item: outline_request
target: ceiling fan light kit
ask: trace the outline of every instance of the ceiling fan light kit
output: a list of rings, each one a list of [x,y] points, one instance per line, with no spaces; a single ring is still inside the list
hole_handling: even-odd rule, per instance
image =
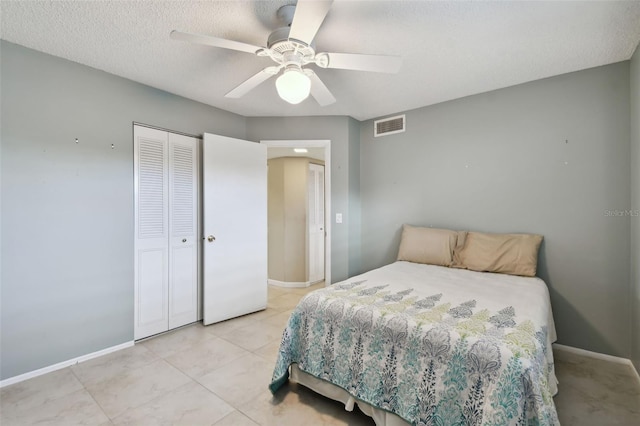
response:
[[[283,71],[277,79],[275,84],[278,95],[284,100],[292,104],[298,104],[306,99],[310,94],[322,107],[336,102],[335,98],[313,70],[303,67],[310,64],[323,68],[328,68],[389,73],[398,73],[402,61],[400,57],[394,56],[315,52],[313,40],[328,12],[333,0],[299,0],[297,5],[284,5],[277,12],[277,16],[284,25],[271,33],[268,39],[266,48],[226,39],[210,36],[172,31],[170,37],[174,39],[255,54],[259,57],[270,57],[278,65],[268,67],[254,75],[226,94],[226,98],[240,98],[265,81]]]
[[[299,69],[292,68],[290,69],[286,69],[281,76],[277,78],[276,83],[277,92],[280,97],[287,102],[293,104],[298,104],[304,100],[309,96],[311,88],[311,79]]]

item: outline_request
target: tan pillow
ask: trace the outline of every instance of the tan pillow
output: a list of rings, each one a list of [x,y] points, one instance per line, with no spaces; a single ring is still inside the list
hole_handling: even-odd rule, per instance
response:
[[[454,266],[476,271],[493,272],[524,276],[536,276],[538,251],[543,239],[542,235],[524,234],[496,234],[472,232],[467,232],[462,247],[458,246],[454,256],[456,261]]]
[[[449,230],[441,229],[415,227],[404,224],[403,229],[402,236],[397,259],[417,263],[431,264],[445,266],[450,266],[452,263],[453,250],[456,244],[457,236],[457,232]]]

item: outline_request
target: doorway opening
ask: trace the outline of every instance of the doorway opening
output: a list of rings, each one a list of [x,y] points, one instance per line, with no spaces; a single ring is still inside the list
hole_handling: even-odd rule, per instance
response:
[[[321,164],[324,168],[322,189],[324,205],[321,212],[322,222],[317,221],[319,214],[312,215],[313,223],[309,223],[309,194],[313,189],[306,184],[309,180],[309,170],[305,171],[304,190],[307,197],[304,202],[305,216],[305,241],[304,245],[305,261],[304,279],[296,279],[289,283],[285,280],[272,280],[270,275],[269,283],[287,287],[305,287],[318,281],[318,273],[310,274],[310,257],[315,256],[315,260],[311,259],[311,263],[318,263],[318,250],[321,250],[324,263],[324,279],[325,285],[331,285],[331,223],[329,219],[331,215],[331,141],[327,140],[264,140],[259,142],[267,146],[267,158],[273,159],[285,157],[294,159],[299,158],[309,159],[308,164]],[[281,229],[273,228],[269,230],[271,237],[277,232],[281,232]],[[294,148],[298,151],[306,148],[307,152],[295,152]],[[317,240],[320,233],[324,234],[320,241]],[[314,190],[319,190],[317,185]],[[270,257],[274,253],[269,253]]]

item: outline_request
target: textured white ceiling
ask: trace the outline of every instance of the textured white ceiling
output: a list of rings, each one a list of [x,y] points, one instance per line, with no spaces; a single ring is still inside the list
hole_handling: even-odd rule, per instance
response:
[[[269,64],[271,60],[243,53],[169,40],[170,30],[208,34],[264,46],[269,33],[277,26],[275,12],[281,6],[294,0],[253,1],[1,1],[1,39],[77,62],[245,116],[346,115],[363,120],[547,77],[629,59],[640,39],[640,1],[536,2],[515,1],[473,2],[380,1],[335,1],[315,40],[318,51],[401,55],[404,61],[400,73],[395,75],[314,68],[338,100],[335,104],[320,108],[311,97],[295,107],[277,98],[273,78],[241,99],[225,99],[225,93]]]

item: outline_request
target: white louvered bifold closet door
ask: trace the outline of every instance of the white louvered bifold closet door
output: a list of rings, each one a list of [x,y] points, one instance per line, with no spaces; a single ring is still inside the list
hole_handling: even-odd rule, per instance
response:
[[[198,170],[198,139],[135,125],[134,130],[135,254],[135,278],[134,339],[140,339],[197,321],[198,307]]]
[[[134,339],[139,339],[168,330],[169,319],[168,302],[168,256],[168,197],[169,191],[168,178],[168,133],[158,130],[135,126],[134,131],[135,227],[135,306]]]
[[[197,139],[177,134],[169,133],[169,228],[170,232],[169,241],[170,252],[169,261],[169,330],[197,321],[198,283],[198,247],[197,228],[198,184],[198,160]]]

